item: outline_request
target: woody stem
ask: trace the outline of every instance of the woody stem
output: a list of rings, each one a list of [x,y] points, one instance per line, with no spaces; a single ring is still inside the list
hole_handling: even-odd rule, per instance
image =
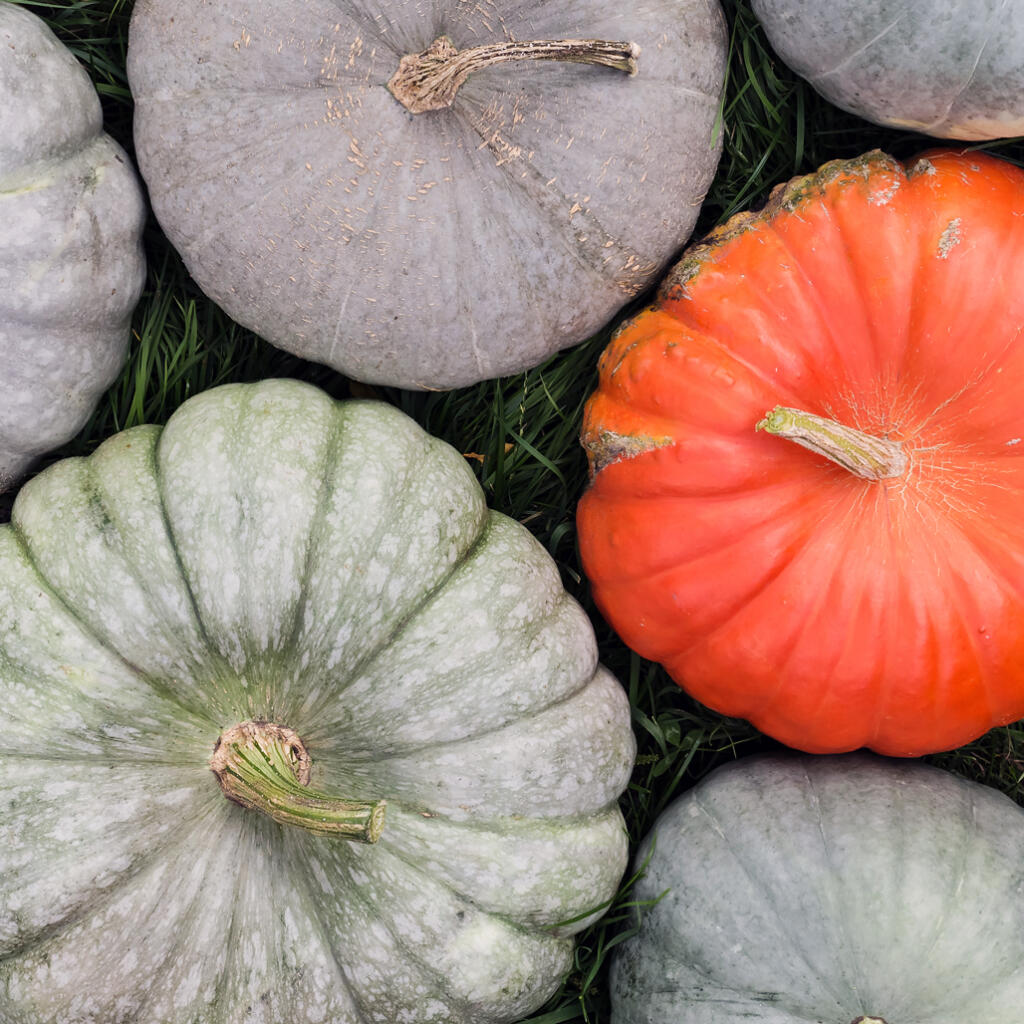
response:
[[[453,103],[458,90],[472,72],[501,63],[524,60],[549,60],[592,64],[620,70],[632,75],[636,73],[639,48],[631,42],[584,39],[542,40],[486,44],[459,51],[446,36],[436,38],[426,51],[401,57],[397,70],[388,83],[388,88],[399,102],[414,114],[446,108]]]

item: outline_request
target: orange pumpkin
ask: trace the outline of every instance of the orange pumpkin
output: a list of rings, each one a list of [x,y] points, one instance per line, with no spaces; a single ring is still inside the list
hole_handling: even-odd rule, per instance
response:
[[[1024,714],[1024,171],[981,153],[936,152],[904,165],[878,152],[834,163],[776,189],[764,210],[739,215],[685,255],[666,281],[655,304],[620,329],[601,359],[599,388],[587,404],[582,440],[591,461],[592,482],[577,512],[581,553],[599,607],[628,645],[661,664],[696,698],[723,713],[745,718],[784,743],[815,753],[866,747],[906,757],[953,747]]]

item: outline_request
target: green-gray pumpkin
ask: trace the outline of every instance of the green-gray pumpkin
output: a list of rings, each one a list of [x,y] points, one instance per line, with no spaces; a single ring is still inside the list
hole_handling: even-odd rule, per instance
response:
[[[89,458],[60,461],[23,486],[0,540],[0,1015],[5,1024],[274,1024],[513,1021],[525,1016],[554,991],[571,963],[572,937],[616,890],[627,856],[617,797],[628,780],[634,749],[625,694],[598,662],[590,622],[563,589],[552,559],[521,525],[488,510],[466,460],[389,406],[370,402],[336,403],[308,384],[275,381],[215,389],[187,401],[163,428],[144,426],[113,436]]]
[[[660,818],[636,856],[645,873],[634,893],[638,902],[658,901],[645,910],[639,932],[622,946],[612,971],[613,1024],[999,1024],[1020,1024],[1024,1003],[1024,812],[1003,794],[921,763],[854,755],[834,758],[764,757],[721,768],[673,804]]]
[[[123,364],[129,339],[129,320],[143,285],[144,263],[140,239],[145,214],[140,185],[123,150],[103,132],[100,102],[87,73],[40,19],[23,7],[0,2],[0,491],[8,489],[38,455],[62,444],[78,431]]]
[[[908,128],[938,137],[971,140],[993,139],[1024,134],[1024,0],[840,0],[751,0],[755,12],[779,56],[829,100],[844,109],[882,125]]]
[[[449,388],[522,370],[589,336],[654,278],[687,239],[718,161],[722,135],[716,128],[725,67],[726,31],[718,0],[528,0],[524,3],[399,0],[367,5],[349,0],[138,0],[131,23],[127,68],[135,102],[135,144],[156,215],[200,287],[235,319],[276,345],[365,381],[415,388]],[[529,44],[566,38],[636,44],[636,73],[629,45],[586,49],[614,67],[551,60],[487,64],[515,54],[566,55],[556,47]],[[454,89],[413,96],[392,82],[403,58],[421,54]]]

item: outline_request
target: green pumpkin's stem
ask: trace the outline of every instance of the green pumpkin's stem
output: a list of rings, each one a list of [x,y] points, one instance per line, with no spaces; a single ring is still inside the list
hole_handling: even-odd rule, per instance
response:
[[[451,107],[458,90],[472,72],[500,63],[522,60],[552,60],[600,65],[626,72],[630,75],[636,74],[639,48],[632,42],[571,39],[494,43],[458,50],[446,36],[440,36],[427,49],[419,54],[407,54],[400,59],[399,67],[388,83],[388,88],[399,102],[414,114]]]
[[[851,1024],[886,1024],[886,1022],[883,1018],[872,1016],[860,1016],[851,1021]]]
[[[908,457],[901,443],[891,439],[874,436],[823,417],[792,408],[776,406],[755,428],[789,440],[824,456],[855,475],[868,480],[878,480],[902,476],[907,471]],[[873,1018],[864,1018],[870,1023]]]
[[[247,721],[226,730],[218,740],[210,764],[227,798],[245,807],[261,811],[280,824],[299,827],[316,834],[367,843],[376,842],[383,828],[386,801],[361,802],[343,799],[308,788],[311,761],[302,741],[293,730],[269,722]]]

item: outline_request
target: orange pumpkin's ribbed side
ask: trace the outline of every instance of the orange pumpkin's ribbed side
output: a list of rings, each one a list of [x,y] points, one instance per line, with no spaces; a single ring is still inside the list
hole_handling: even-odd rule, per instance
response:
[[[878,152],[832,164],[776,190],[763,212],[739,215],[685,255],[664,284],[657,303],[620,329],[601,359],[599,387],[588,403],[583,431],[594,478],[577,511],[581,554],[598,606],[627,644],[660,663],[696,698],[725,714],[743,717],[792,747],[829,753],[867,746],[885,754],[910,756],[953,747],[1024,714],[1024,171],[978,153],[935,152],[905,166]],[[815,452],[754,428],[778,405],[801,409],[901,443],[909,464],[898,478],[862,480]]]

